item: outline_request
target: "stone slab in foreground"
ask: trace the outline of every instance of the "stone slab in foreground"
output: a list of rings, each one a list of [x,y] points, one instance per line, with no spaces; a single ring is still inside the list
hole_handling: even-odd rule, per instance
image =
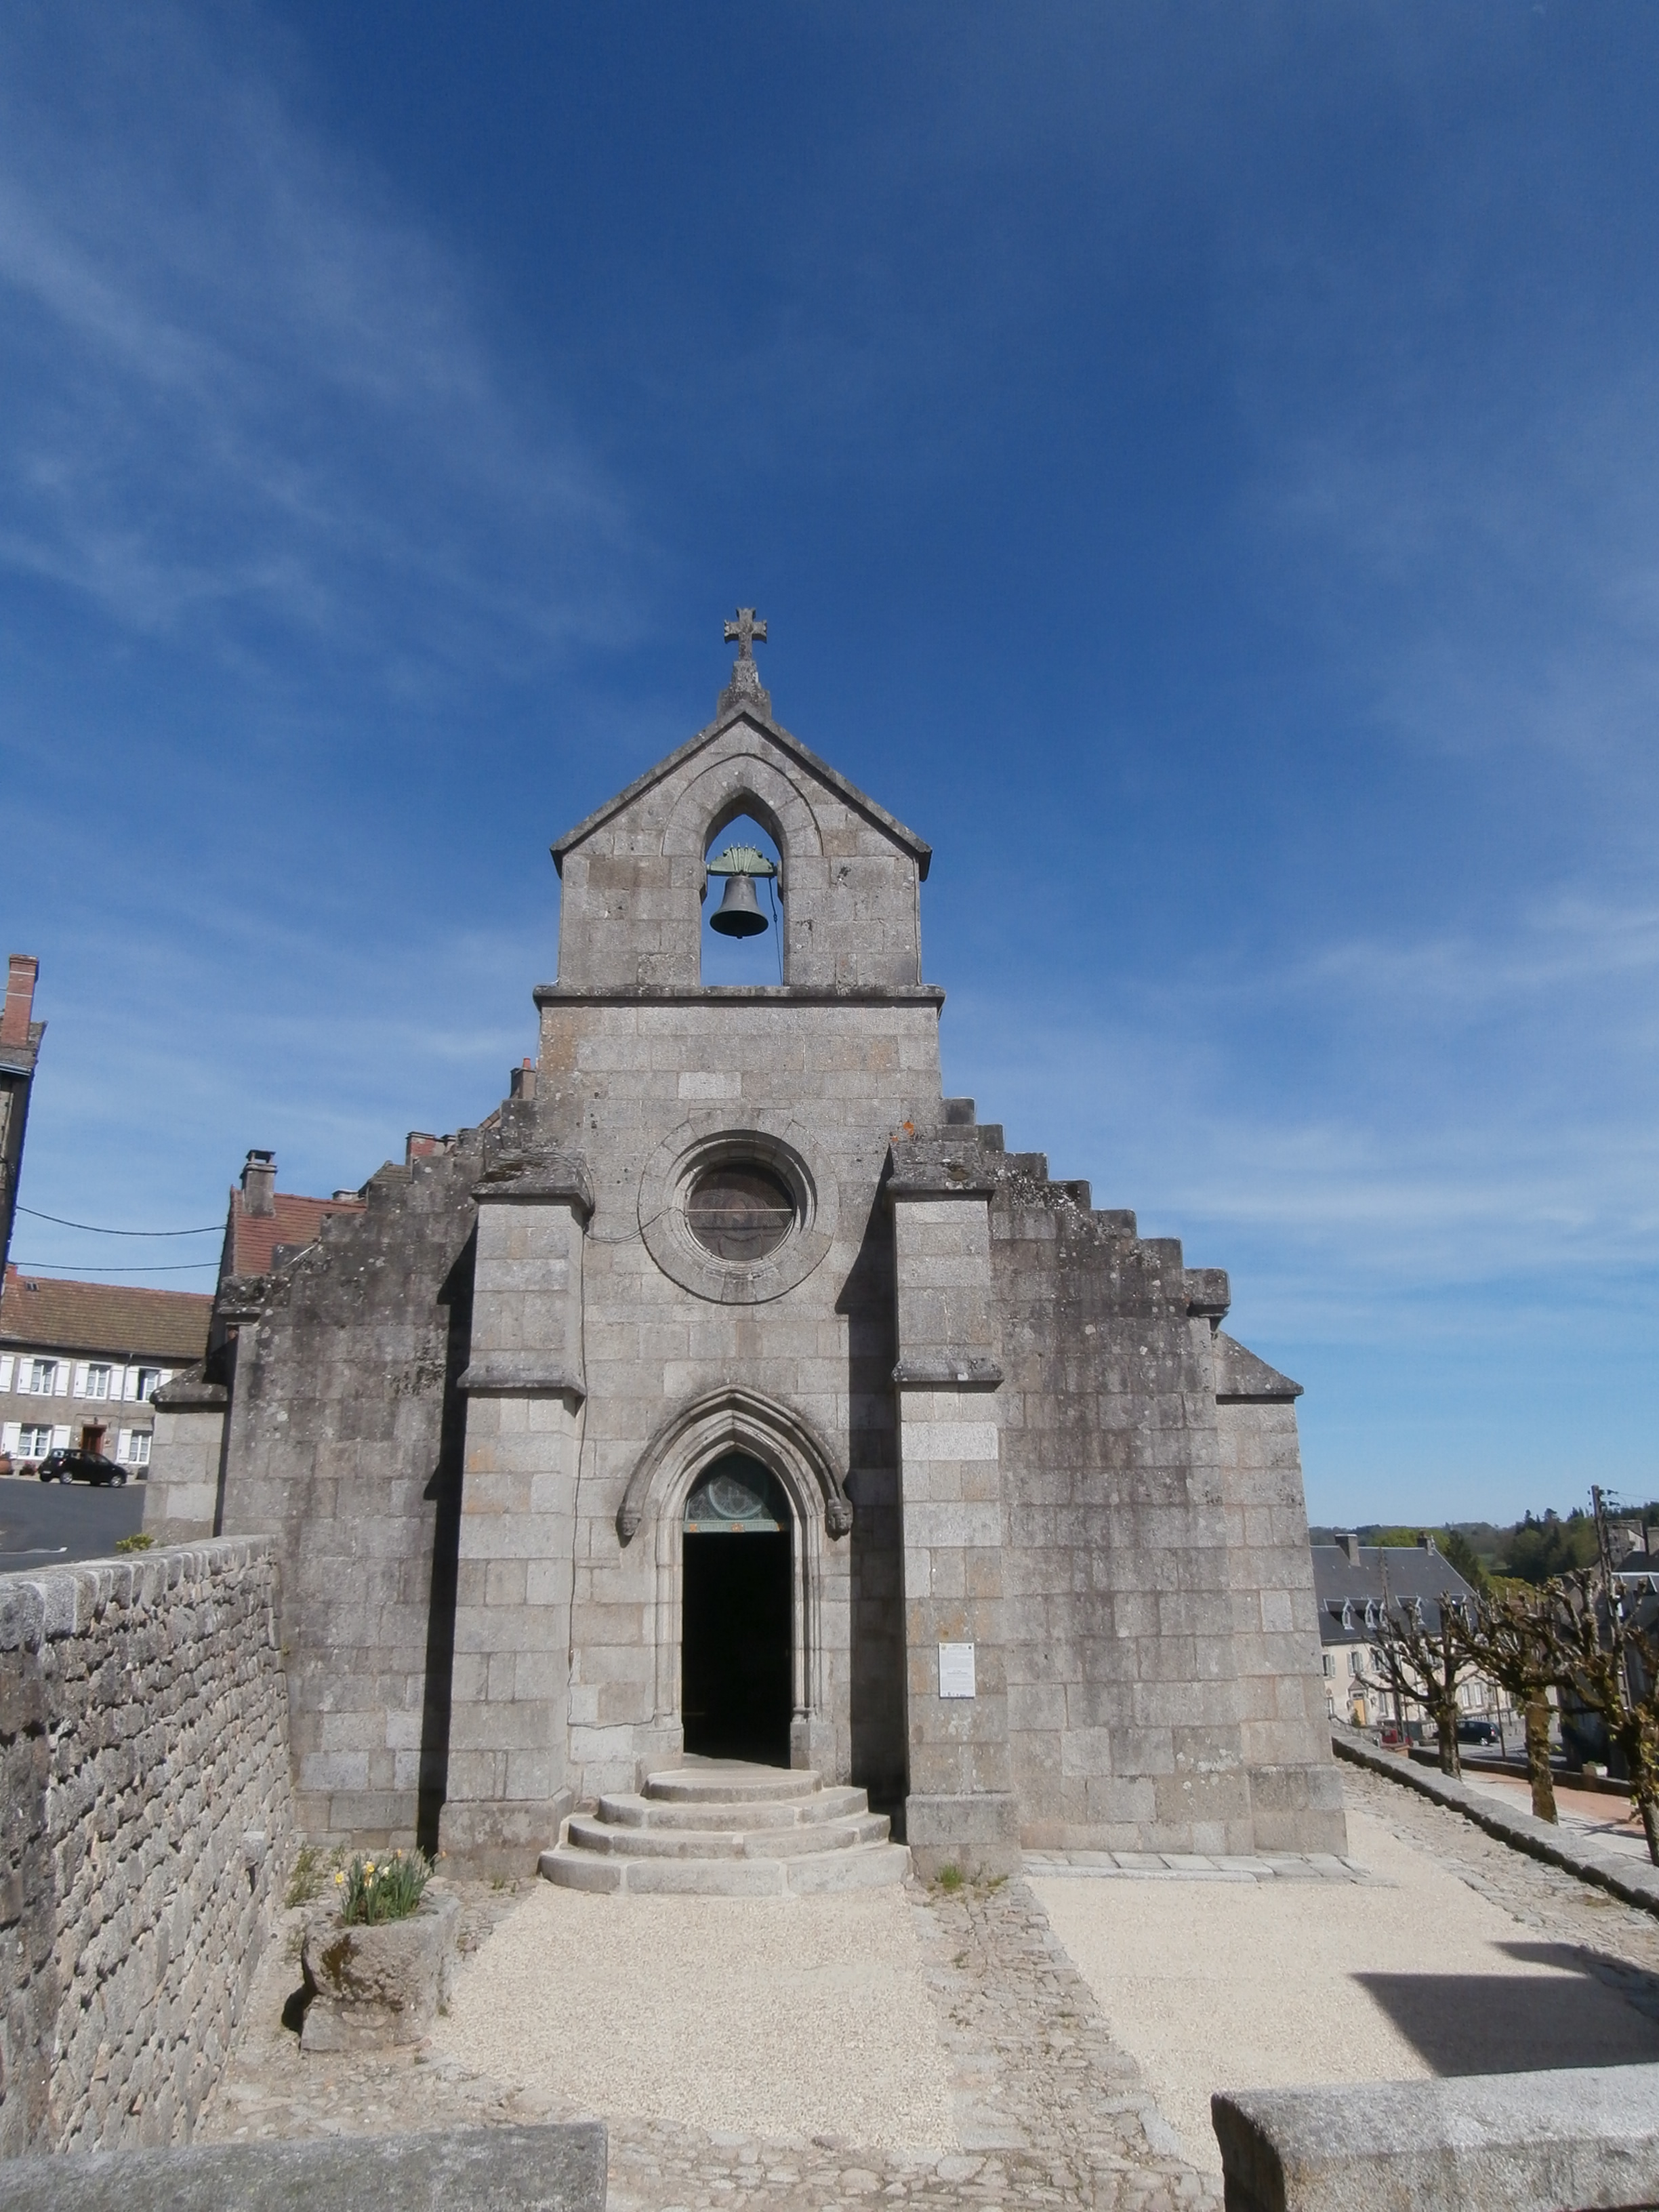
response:
[[[3,2170],[6,2212],[601,2212],[605,2200],[607,2143],[602,2123],[584,2122],[561,2125],[485,2128],[380,2137],[334,2136],[307,2141],[210,2146],[105,2154],[71,2154],[7,2162]]]
[[[1659,2066],[1646,2065],[1466,2077],[1428,2081],[1242,2093],[1212,2097],[1211,2113],[1224,2167],[1226,2212],[1632,2212],[1659,2205]]]

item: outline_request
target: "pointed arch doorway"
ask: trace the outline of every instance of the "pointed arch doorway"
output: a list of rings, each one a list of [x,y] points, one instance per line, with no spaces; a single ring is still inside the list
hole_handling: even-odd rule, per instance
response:
[[[741,1451],[727,1451],[708,1466],[693,1483],[683,1515],[682,1706],[686,1753],[787,1766],[790,1764],[793,1666],[793,1520],[783,1486],[760,1461]]]

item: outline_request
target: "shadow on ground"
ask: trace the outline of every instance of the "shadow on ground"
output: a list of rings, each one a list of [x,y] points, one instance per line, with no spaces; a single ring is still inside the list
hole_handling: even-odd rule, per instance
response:
[[[1536,1975],[1435,1975],[1362,1972],[1355,1976],[1437,2075],[1455,2075],[1659,2062],[1659,1976],[1604,1960],[1571,1945],[1518,1942],[1500,1947],[1516,1961],[1554,1970]]]

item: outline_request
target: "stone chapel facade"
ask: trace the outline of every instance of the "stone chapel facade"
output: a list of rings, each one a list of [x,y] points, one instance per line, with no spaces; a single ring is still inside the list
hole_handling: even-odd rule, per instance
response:
[[[1021,1153],[940,1089],[940,990],[922,980],[919,905],[930,848],[775,722],[747,641],[714,721],[552,848],[562,879],[558,980],[535,990],[541,1033],[534,1071],[481,1126],[380,1172],[298,1252],[221,1283],[209,1361],[161,1396],[145,1526],[161,1537],[276,1531],[299,1818],[308,1833],[372,1844],[416,1836],[477,1867],[528,1869],[571,1810],[703,1748],[814,1768],[894,1812],[921,1867],[1008,1868],[1024,1845],[1226,1852],[1344,1850],[1340,1793],[1330,1753],[1293,1402],[1300,1389],[1224,1334],[1228,1282]],[[767,988],[702,985],[699,934],[714,840],[740,815],[763,823],[779,851],[785,981]]]

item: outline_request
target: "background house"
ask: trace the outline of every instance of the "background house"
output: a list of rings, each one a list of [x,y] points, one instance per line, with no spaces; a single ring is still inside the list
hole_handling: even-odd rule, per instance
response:
[[[152,1394],[175,1372],[204,1357],[213,1302],[207,1295],[24,1275],[8,1265],[0,1292],[0,1449],[18,1468],[33,1467],[52,1449],[76,1446],[94,1450],[141,1473],[149,1464],[153,1429]]]
[[[1385,1606],[1412,1607],[1431,1633],[1440,1629],[1442,1599],[1473,1605],[1474,1589],[1437,1549],[1432,1536],[1421,1536],[1415,1546],[1363,1547],[1356,1532],[1346,1532],[1332,1543],[1314,1543],[1311,1548],[1328,1716],[1360,1728],[1400,1718],[1419,1723],[1426,1716],[1407,1699],[1405,1713],[1396,1717],[1376,1649],[1382,1639]],[[1493,1683],[1474,1677],[1460,1686],[1460,1704],[1468,1714],[1505,1722],[1514,1718],[1514,1706]]]

